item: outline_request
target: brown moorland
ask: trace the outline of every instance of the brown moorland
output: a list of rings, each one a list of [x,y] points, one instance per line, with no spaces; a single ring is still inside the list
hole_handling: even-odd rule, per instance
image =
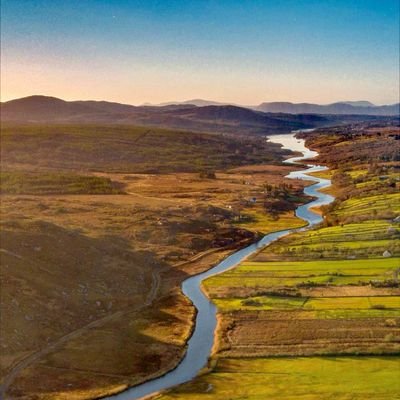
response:
[[[256,223],[262,220],[262,231],[275,230],[282,220],[295,226],[301,224],[290,210],[265,210],[265,184],[271,185],[277,197],[288,192],[292,205],[306,200],[300,196],[302,185],[282,179],[293,168],[281,165],[280,160],[288,153],[260,139],[227,137],[133,127],[59,126],[29,126],[4,126],[2,132],[2,220],[1,367],[3,389],[10,397],[22,399],[80,398],[96,397],[121,390],[172,368],[182,356],[193,324],[194,309],[178,288],[187,275],[208,269],[233,250],[255,240],[258,235]]]

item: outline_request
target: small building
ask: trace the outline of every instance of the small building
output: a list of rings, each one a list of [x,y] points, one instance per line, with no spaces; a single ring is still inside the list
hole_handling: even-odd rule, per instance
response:
[[[392,255],[390,251],[387,250],[381,255],[386,258],[392,257]]]

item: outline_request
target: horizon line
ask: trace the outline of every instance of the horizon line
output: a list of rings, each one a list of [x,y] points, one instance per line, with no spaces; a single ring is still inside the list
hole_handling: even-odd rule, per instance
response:
[[[339,100],[327,103],[320,103],[304,101],[298,102],[286,100],[274,100],[264,101],[250,105],[248,104],[241,104],[236,102],[232,102],[219,100],[213,100],[202,98],[193,98],[185,100],[177,100],[163,101],[158,103],[154,103],[147,101],[135,104],[114,100],[107,100],[103,98],[100,99],[96,98],[83,99],[81,98],[75,99],[59,97],[54,95],[40,94],[29,95],[20,97],[10,98],[6,100],[2,100],[2,96],[0,96],[2,104],[12,101],[19,100],[31,97],[45,97],[59,99],[67,102],[84,101],[106,102],[138,107],[145,106],[158,106],[180,104],[184,103],[191,104],[190,101],[204,101],[208,102],[221,103],[220,105],[229,105],[246,108],[259,106],[265,103],[285,103],[298,105],[303,104],[310,104],[314,105],[327,106],[340,103],[363,102],[370,102],[374,107],[396,105],[400,103],[400,99],[396,102],[387,102],[378,104],[366,99],[358,100]]]

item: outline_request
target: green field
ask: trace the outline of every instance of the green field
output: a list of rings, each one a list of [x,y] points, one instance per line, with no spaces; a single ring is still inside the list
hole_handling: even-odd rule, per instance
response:
[[[269,399],[278,400],[363,400],[367,399],[380,400],[394,400],[400,398],[400,357],[358,357],[335,357],[329,358],[311,357],[309,358],[288,358],[220,359],[215,369],[209,374],[200,376],[190,383],[179,386],[172,393],[158,396],[158,400],[186,399],[184,400],[213,399],[229,400],[238,399],[264,400]]]
[[[294,212],[288,212],[280,214],[278,218],[274,218],[270,215],[264,212],[256,210],[250,210],[245,213],[244,217],[250,221],[240,222],[236,222],[236,225],[242,228],[260,232],[263,233],[271,232],[288,229],[292,229],[301,227],[305,225],[304,221],[299,218],[295,216]]]
[[[373,216],[386,211],[398,215],[400,212],[400,193],[389,193],[385,194],[358,198],[353,198],[343,201],[334,213],[340,217],[359,216],[371,215]]]
[[[393,296],[381,297],[325,297],[321,298],[315,297],[311,298],[275,296],[255,296],[247,299],[234,298],[216,299],[214,301],[220,311],[224,312],[228,312],[236,310],[244,310],[253,311],[257,310],[302,311],[306,311],[308,318],[351,318],[398,317],[400,314],[400,297]]]
[[[244,262],[239,266],[222,274],[207,279],[204,283],[205,289],[213,295],[214,290],[223,287],[246,287],[275,289],[282,287],[300,287],[307,284],[334,285],[353,284],[366,283],[372,281],[377,282],[392,279],[394,270],[400,267],[400,258],[379,258],[373,259],[311,261],[301,262],[258,262],[252,261]]]
[[[368,221],[320,228],[294,234],[275,243],[268,247],[265,252],[262,252],[254,259],[259,260],[269,259],[272,253],[280,257],[297,259],[334,258],[352,258],[357,257],[364,258],[368,257],[375,258],[382,255],[387,249],[394,255],[400,255],[400,230],[398,225],[385,220],[377,220],[373,219]]]

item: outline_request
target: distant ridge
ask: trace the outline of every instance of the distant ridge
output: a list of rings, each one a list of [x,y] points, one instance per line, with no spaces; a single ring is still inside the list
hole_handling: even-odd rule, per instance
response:
[[[193,105],[189,101],[182,104],[171,104],[159,106],[136,106],[104,101],[67,101],[53,97],[36,95],[1,103],[1,122],[33,123],[94,124],[126,124],[168,128],[176,130],[217,133],[266,135],[335,124],[377,118],[363,114],[365,116],[349,115],[345,116],[335,115],[317,115],[313,111],[312,105],[294,105],[290,103],[266,103],[258,107],[262,110],[230,105],[206,105],[207,101],[198,101],[202,106]],[[351,109],[369,111],[372,107],[367,104],[355,106],[342,103],[334,103],[335,110]],[[392,106],[383,106],[389,111],[393,112]],[[297,112],[297,106],[301,107],[302,112]],[[270,112],[262,111],[266,109]]]
[[[367,115],[392,116],[400,114],[400,103],[389,105],[377,106],[367,101],[357,101],[353,102],[350,101],[346,102],[338,102],[327,105],[323,105],[308,103],[273,102],[263,103],[258,106],[254,107],[254,109],[264,112],[278,112],[292,114],[300,114],[304,113],[319,114],[353,115]]]
[[[240,107],[240,105],[229,103],[213,101],[201,99],[191,99],[193,100],[189,100],[178,102],[167,102],[156,104],[145,103],[144,105],[160,106],[179,105],[194,105],[199,107],[210,106],[236,105]]]
[[[177,106],[182,105],[194,105],[200,107],[215,105],[216,106],[233,105],[248,108],[259,111],[270,113],[303,114],[320,114],[343,115],[365,115],[392,116],[400,114],[400,103],[378,106],[366,100],[354,101],[341,101],[325,105],[309,103],[275,102],[265,102],[255,106],[242,106],[235,104],[199,99],[193,99],[180,102],[168,102],[155,105],[150,105],[156,107],[173,105]]]

